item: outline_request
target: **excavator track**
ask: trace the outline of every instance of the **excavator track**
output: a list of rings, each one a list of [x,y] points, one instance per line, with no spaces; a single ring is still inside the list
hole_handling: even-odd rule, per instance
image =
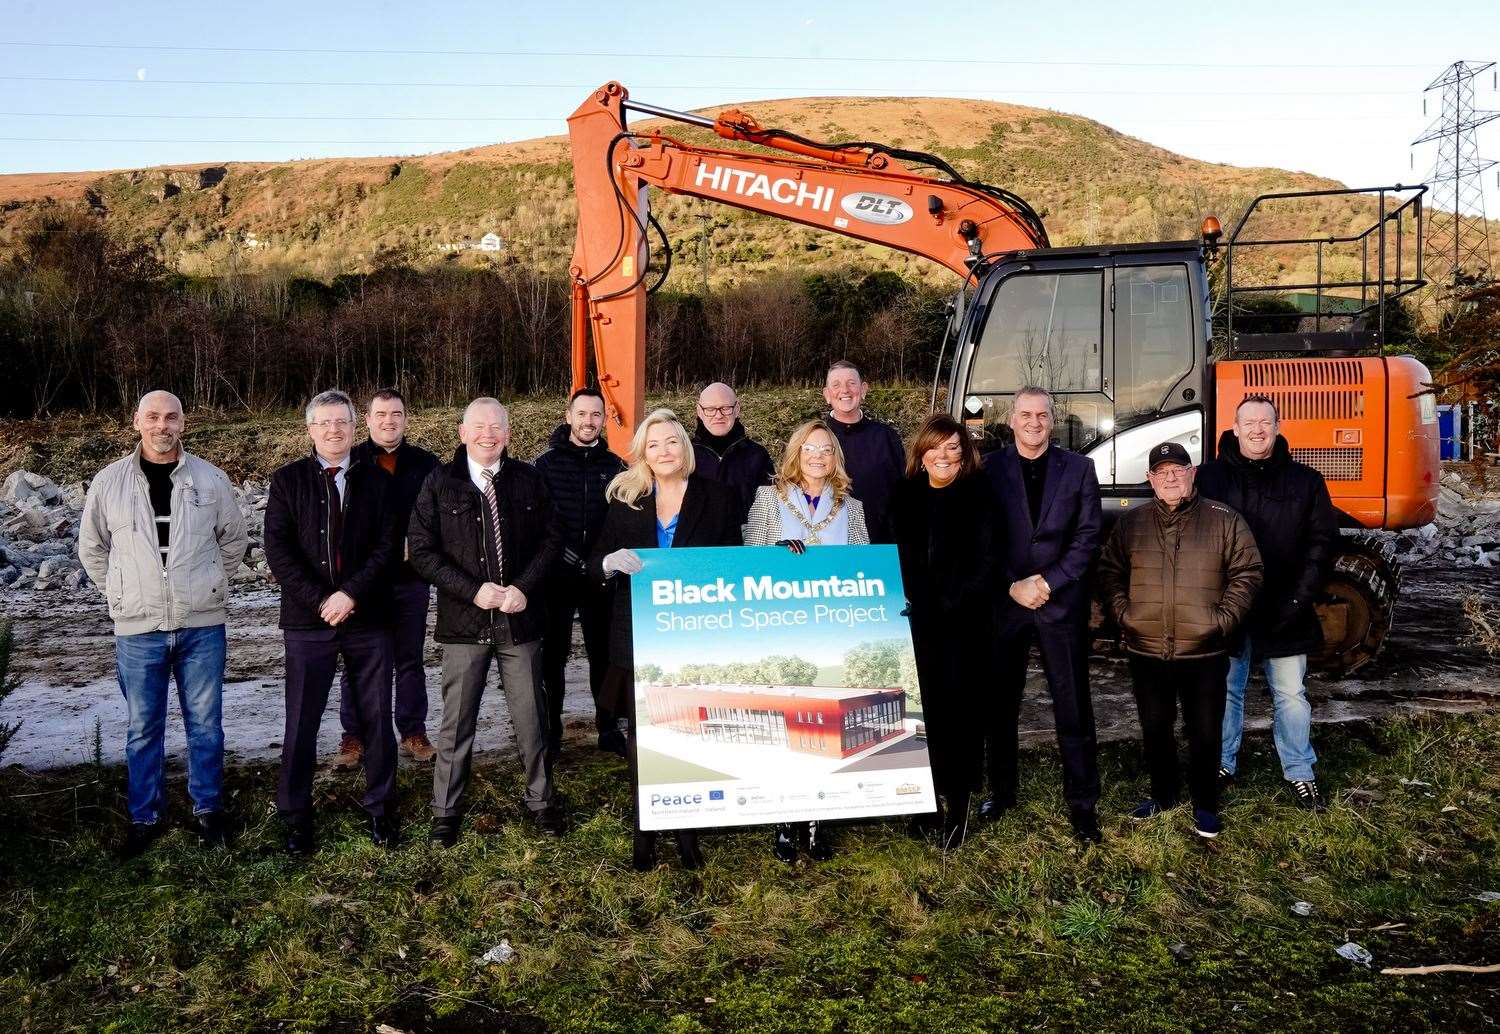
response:
[[[1325,591],[1325,599],[1316,605],[1324,636],[1324,648],[1309,659],[1313,669],[1341,676],[1356,672],[1376,657],[1392,625],[1394,602],[1400,586],[1401,570],[1395,559],[1395,542],[1392,536],[1357,530],[1343,532]]]

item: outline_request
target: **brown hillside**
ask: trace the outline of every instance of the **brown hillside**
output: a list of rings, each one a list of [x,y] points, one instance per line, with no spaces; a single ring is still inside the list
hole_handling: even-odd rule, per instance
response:
[[[94,208],[121,235],[151,243],[168,263],[188,274],[277,264],[324,278],[393,257],[418,263],[488,261],[477,253],[451,251],[451,245],[494,231],[507,241],[506,257],[561,268],[570,252],[574,224],[570,160],[565,136],[555,136],[422,156],[308,160],[276,164],[190,165],[106,172],[0,176],[0,246],[35,206],[48,200]],[[945,98],[843,97],[766,101],[743,104],[760,122],[824,140],[870,140],[937,153],[970,177],[1006,187],[1027,198],[1045,219],[1054,245],[1192,237],[1203,214],[1214,211],[1227,220],[1258,192],[1336,187],[1336,182],[1304,173],[1213,164],[1178,155],[1078,116],[1010,104]],[[942,275],[922,260],[745,212],[679,197],[658,197],[653,203],[680,256],[673,283],[690,288],[703,273],[700,244],[707,217],[709,275],[716,283],[768,269],[855,262],[918,276]],[[1373,221],[1357,201],[1300,204],[1267,223],[1267,231],[1345,232],[1358,221]],[[667,131],[691,142],[721,142],[712,134],[673,123]],[[1283,266],[1299,264],[1300,256],[1280,255]],[[635,125],[646,130],[662,124],[648,119]]]

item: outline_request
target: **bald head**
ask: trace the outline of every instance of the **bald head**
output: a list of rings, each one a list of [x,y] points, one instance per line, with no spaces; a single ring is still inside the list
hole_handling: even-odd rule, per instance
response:
[[[138,403],[136,411],[137,415],[149,410],[168,408],[174,408],[180,415],[183,411],[182,403],[176,395],[168,391],[157,389],[149,392],[142,396]]]
[[[150,462],[163,463],[176,461],[180,454],[180,441],[185,425],[183,409],[180,399],[172,393],[164,390],[154,390],[143,396],[138,403],[132,425],[141,437],[142,456]]]
[[[710,384],[700,392],[697,402],[698,417],[708,432],[716,437],[728,434],[741,414],[736,394],[730,386],[721,382],[715,382]]]

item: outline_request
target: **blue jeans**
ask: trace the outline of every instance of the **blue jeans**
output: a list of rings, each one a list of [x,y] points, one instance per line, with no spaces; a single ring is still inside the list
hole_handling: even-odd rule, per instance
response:
[[[1312,780],[1317,759],[1311,745],[1311,710],[1304,683],[1307,666],[1307,655],[1263,659],[1262,668],[1273,695],[1273,738],[1286,780]],[[1243,651],[1231,660],[1226,682],[1227,694],[1222,737],[1221,765],[1231,773],[1235,772],[1242,735],[1245,691],[1251,672],[1251,644],[1247,638]]]
[[[176,681],[188,746],[189,791],[195,815],[219,810],[224,763],[224,739],[222,725],[222,693],[226,654],[225,625],[220,625],[115,637],[118,680],[128,708],[129,722],[126,752],[128,779],[128,810],[132,823],[156,823],[164,810],[164,743],[169,675]]]

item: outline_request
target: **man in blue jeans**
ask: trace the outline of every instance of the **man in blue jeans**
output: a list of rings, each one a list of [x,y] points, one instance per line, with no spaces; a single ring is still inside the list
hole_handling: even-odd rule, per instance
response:
[[[1250,527],[1265,564],[1264,583],[1247,620],[1244,645],[1230,658],[1219,777],[1224,788],[1234,781],[1242,735],[1245,690],[1254,664],[1262,666],[1273,696],[1273,737],[1284,775],[1299,806],[1318,812],[1325,807],[1315,776],[1316,756],[1311,745],[1311,710],[1304,683],[1308,654],[1321,646],[1323,633],[1313,604],[1323,585],[1338,532],[1335,514],[1324,479],[1316,470],[1292,459],[1285,438],[1279,434],[1279,416],[1273,399],[1251,394],[1237,406],[1235,423],[1220,439],[1217,458],[1201,465],[1196,479],[1200,493],[1238,511]]]
[[[242,562],[247,540],[243,517],[225,473],[181,448],[185,419],[179,399],[167,391],[152,391],[139,401],[133,424],[142,441],[133,452],[105,468],[93,479],[86,496],[79,536],[79,557],[92,581],[104,591],[115,630],[118,680],[130,714],[127,748],[129,831],[120,852],[125,858],[141,854],[164,829],[164,738],[169,676],[176,682],[188,743],[189,790],[199,835],[208,846],[224,846],[227,834],[221,799],[224,748],[221,714],[228,580]]]

